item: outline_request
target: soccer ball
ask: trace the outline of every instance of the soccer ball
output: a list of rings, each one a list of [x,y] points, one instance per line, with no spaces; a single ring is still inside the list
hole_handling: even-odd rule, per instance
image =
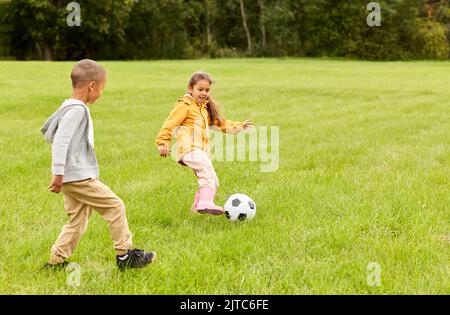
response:
[[[238,221],[251,220],[255,216],[256,212],[256,205],[252,199],[248,196],[244,194],[235,194],[230,196],[226,202],[224,206],[225,214],[226,218],[232,221]]]

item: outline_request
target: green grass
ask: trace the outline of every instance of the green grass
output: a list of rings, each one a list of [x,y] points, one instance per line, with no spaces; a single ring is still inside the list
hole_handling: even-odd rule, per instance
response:
[[[371,62],[301,59],[242,59],[236,60],[161,61],[153,62],[103,62],[110,74],[103,97],[90,108],[95,123],[96,147],[102,178],[125,202],[135,246],[158,251],[158,261],[144,270],[117,272],[107,226],[97,213],[93,215],[87,231],[71,260],[81,265],[81,286],[71,287],[66,284],[68,273],[39,270],[49,255],[49,249],[66,220],[62,196],[47,193],[50,176],[50,147],[39,133],[40,126],[70,93],[69,74],[73,63],[0,62],[0,148],[0,216],[0,294],[449,294],[450,186],[450,62]],[[280,167],[276,173],[260,173],[260,162],[214,162],[221,184],[216,203],[223,204],[230,194],[240,192],[250,195],[257,203],[257,215],[253,221],[234,224],[221,217],[192,216],[188,214],[197,182],[192,171],[158,155],[154,143],[157,132],[177,99],[183,95],[190,74],[199,69],[208,71],[216,78],[213,93],[223,106],[229,119],[240,120],[251,118],[257,126],[280,126]],[[369,286],[367,264],[377,262],[381,267],[380,286]]]

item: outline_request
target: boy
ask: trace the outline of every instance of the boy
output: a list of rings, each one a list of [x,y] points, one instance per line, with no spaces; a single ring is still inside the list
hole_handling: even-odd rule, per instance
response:
[[[71,74],[73,90],[71,98],[65,101],[61,106],[47,121],[41,129],[46,139],[52,143],[52,180],[48,190],[55,193],[63,192],[64,202],[64,207],[69,216],[69,222],[63,228],[58,238],[52,247],[50,259],[44,267],[50,269],[64,267],[69,263],[65,260],[70,257],[86,229],[92,210],[96,210],[108,223],[111,238],[117,254],[116,259],[117,266],[122,270],[126,268],[141,268],[152,262],[156,256],[156,252],[145,252],[141,250],[132,248],[132,234],[129,230],[123,201],[107,186],[98,180],[99,176],[99,169],[93,148],[94,144],[93,123],[87,105],[92,104],[101,96],[107,79],[107,74],[104,68],[93,60],[86,59],[78,62],[74,67]]]

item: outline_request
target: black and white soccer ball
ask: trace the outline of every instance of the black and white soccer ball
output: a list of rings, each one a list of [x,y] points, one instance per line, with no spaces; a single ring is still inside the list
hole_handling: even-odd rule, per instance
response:
[[[244,194],[235,194],[230,196],[226,202],[224,206],[225,214],[226,218],[232,221],[240,221],[249,220],[253,219],[256,213],[256,205],[254,201],[248,196]]]

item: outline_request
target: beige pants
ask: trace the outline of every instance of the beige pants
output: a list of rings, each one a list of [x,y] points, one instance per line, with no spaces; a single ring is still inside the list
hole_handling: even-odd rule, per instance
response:
[[[122,255],[132,248],[132,235],[129,230],[123,201],[107,186],[100,181],[95,179],[89,179],[83,181],[63,184],[62,190],[64,197],[64,207],[69,216],[69,222],[63,228],[58,238],[51,249],[51,254],[50,263],[54,264],[59,263],[72,256],[74,250],[78,244],[82,235],[85,233],[92,210],[95,210],[108,222],[110,234],[115,249],[118,255]]]
[[[192,169],[198,178],[199,188],[209,187],[217,191],[219,185],[219,181],[214,168],[210,159],[205,151],[199,149],[190,152],[184,155],[181,160],[186,165]]]

